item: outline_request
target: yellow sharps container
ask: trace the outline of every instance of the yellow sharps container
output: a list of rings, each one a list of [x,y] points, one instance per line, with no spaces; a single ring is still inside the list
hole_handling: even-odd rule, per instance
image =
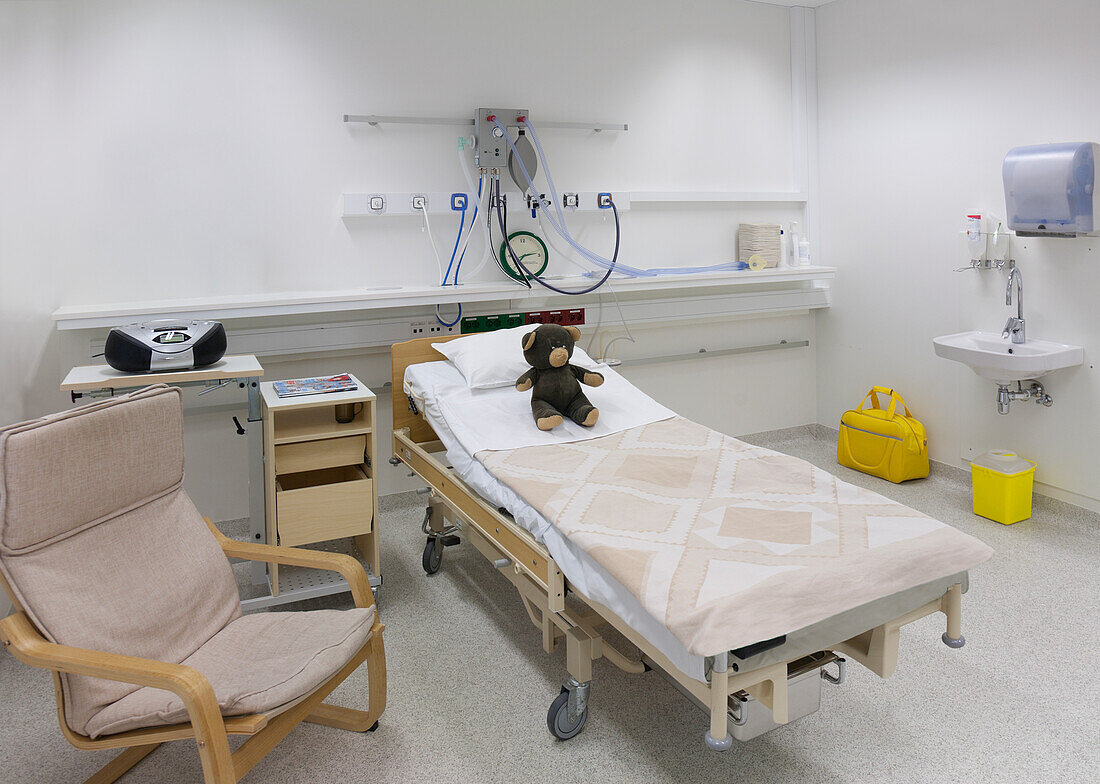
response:
[[[1031,517],[1034,472],[1036,466],[1034,462],[1006,450],[992,450],[971,461],[972,477],[973,509],[975,514],[1006,525],[1018,522]]]

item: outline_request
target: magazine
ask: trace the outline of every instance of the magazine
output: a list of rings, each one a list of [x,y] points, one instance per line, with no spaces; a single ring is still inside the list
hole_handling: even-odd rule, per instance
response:
[[[350,391],[358,390],[358,385],[348,373],[324,377],[316,377],[278,381],[273,382],[273,388],[279,398]]]

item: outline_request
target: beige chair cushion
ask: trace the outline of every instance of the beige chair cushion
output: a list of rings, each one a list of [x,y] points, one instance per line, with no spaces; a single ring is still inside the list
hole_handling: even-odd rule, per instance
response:
[[[269,712],[309,694],[339,671],[370,638],[375,612],[373,607],[345,611],[323,610],[304,612],[263,613],[241,617],[233,621],[181,663],[196,668],[210,681],[223,714],[229,716]],[[138,728],[180,723],[189,719],[181,698],[167,691],[146,687],[133,692],[94,715],[87,725],[87,734],[93,738]]]
[[[177,663],[190,656],[241,613],[237,585],[227,558],[183,489],[182,407],[179,390],[162,386],[73,409],[64,413],[0,430],[0,566],[18,601],[44,636],[59,644]],[[90,719],[112,703],[137,690],[138,686],[82,676],[62,675],[66,720],[71,729],[84,735]]]

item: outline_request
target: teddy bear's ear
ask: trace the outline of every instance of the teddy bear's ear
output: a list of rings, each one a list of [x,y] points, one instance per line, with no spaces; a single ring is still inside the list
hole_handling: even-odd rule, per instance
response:
[[[523,351],[531,350],[530,349],[534,344],[536,336],[536,331],[533,331],[524,336],[522,344]]]
[[[581,334],[580,330],[575,326],[570,325],[565,327],[565,328],[570,334],[575,342],[580,340]]]

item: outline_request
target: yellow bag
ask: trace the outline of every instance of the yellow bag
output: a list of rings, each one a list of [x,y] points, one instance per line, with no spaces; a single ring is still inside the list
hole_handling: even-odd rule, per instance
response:
[[[897,483],[912,479],[928,477],[929,471],[926,431],[922,423],[915,419],[900,396],[892,389],[875,385],[857,409],[847,411],[842,416],[838,441],[837,460],[844,466]],[[887,410],[881,409],[878,394],[890,396],[891,401]],[[895,413],[899,403],[905,412],[905,416]],[[862,408],[869,397],[873,406],[869,409]]]

